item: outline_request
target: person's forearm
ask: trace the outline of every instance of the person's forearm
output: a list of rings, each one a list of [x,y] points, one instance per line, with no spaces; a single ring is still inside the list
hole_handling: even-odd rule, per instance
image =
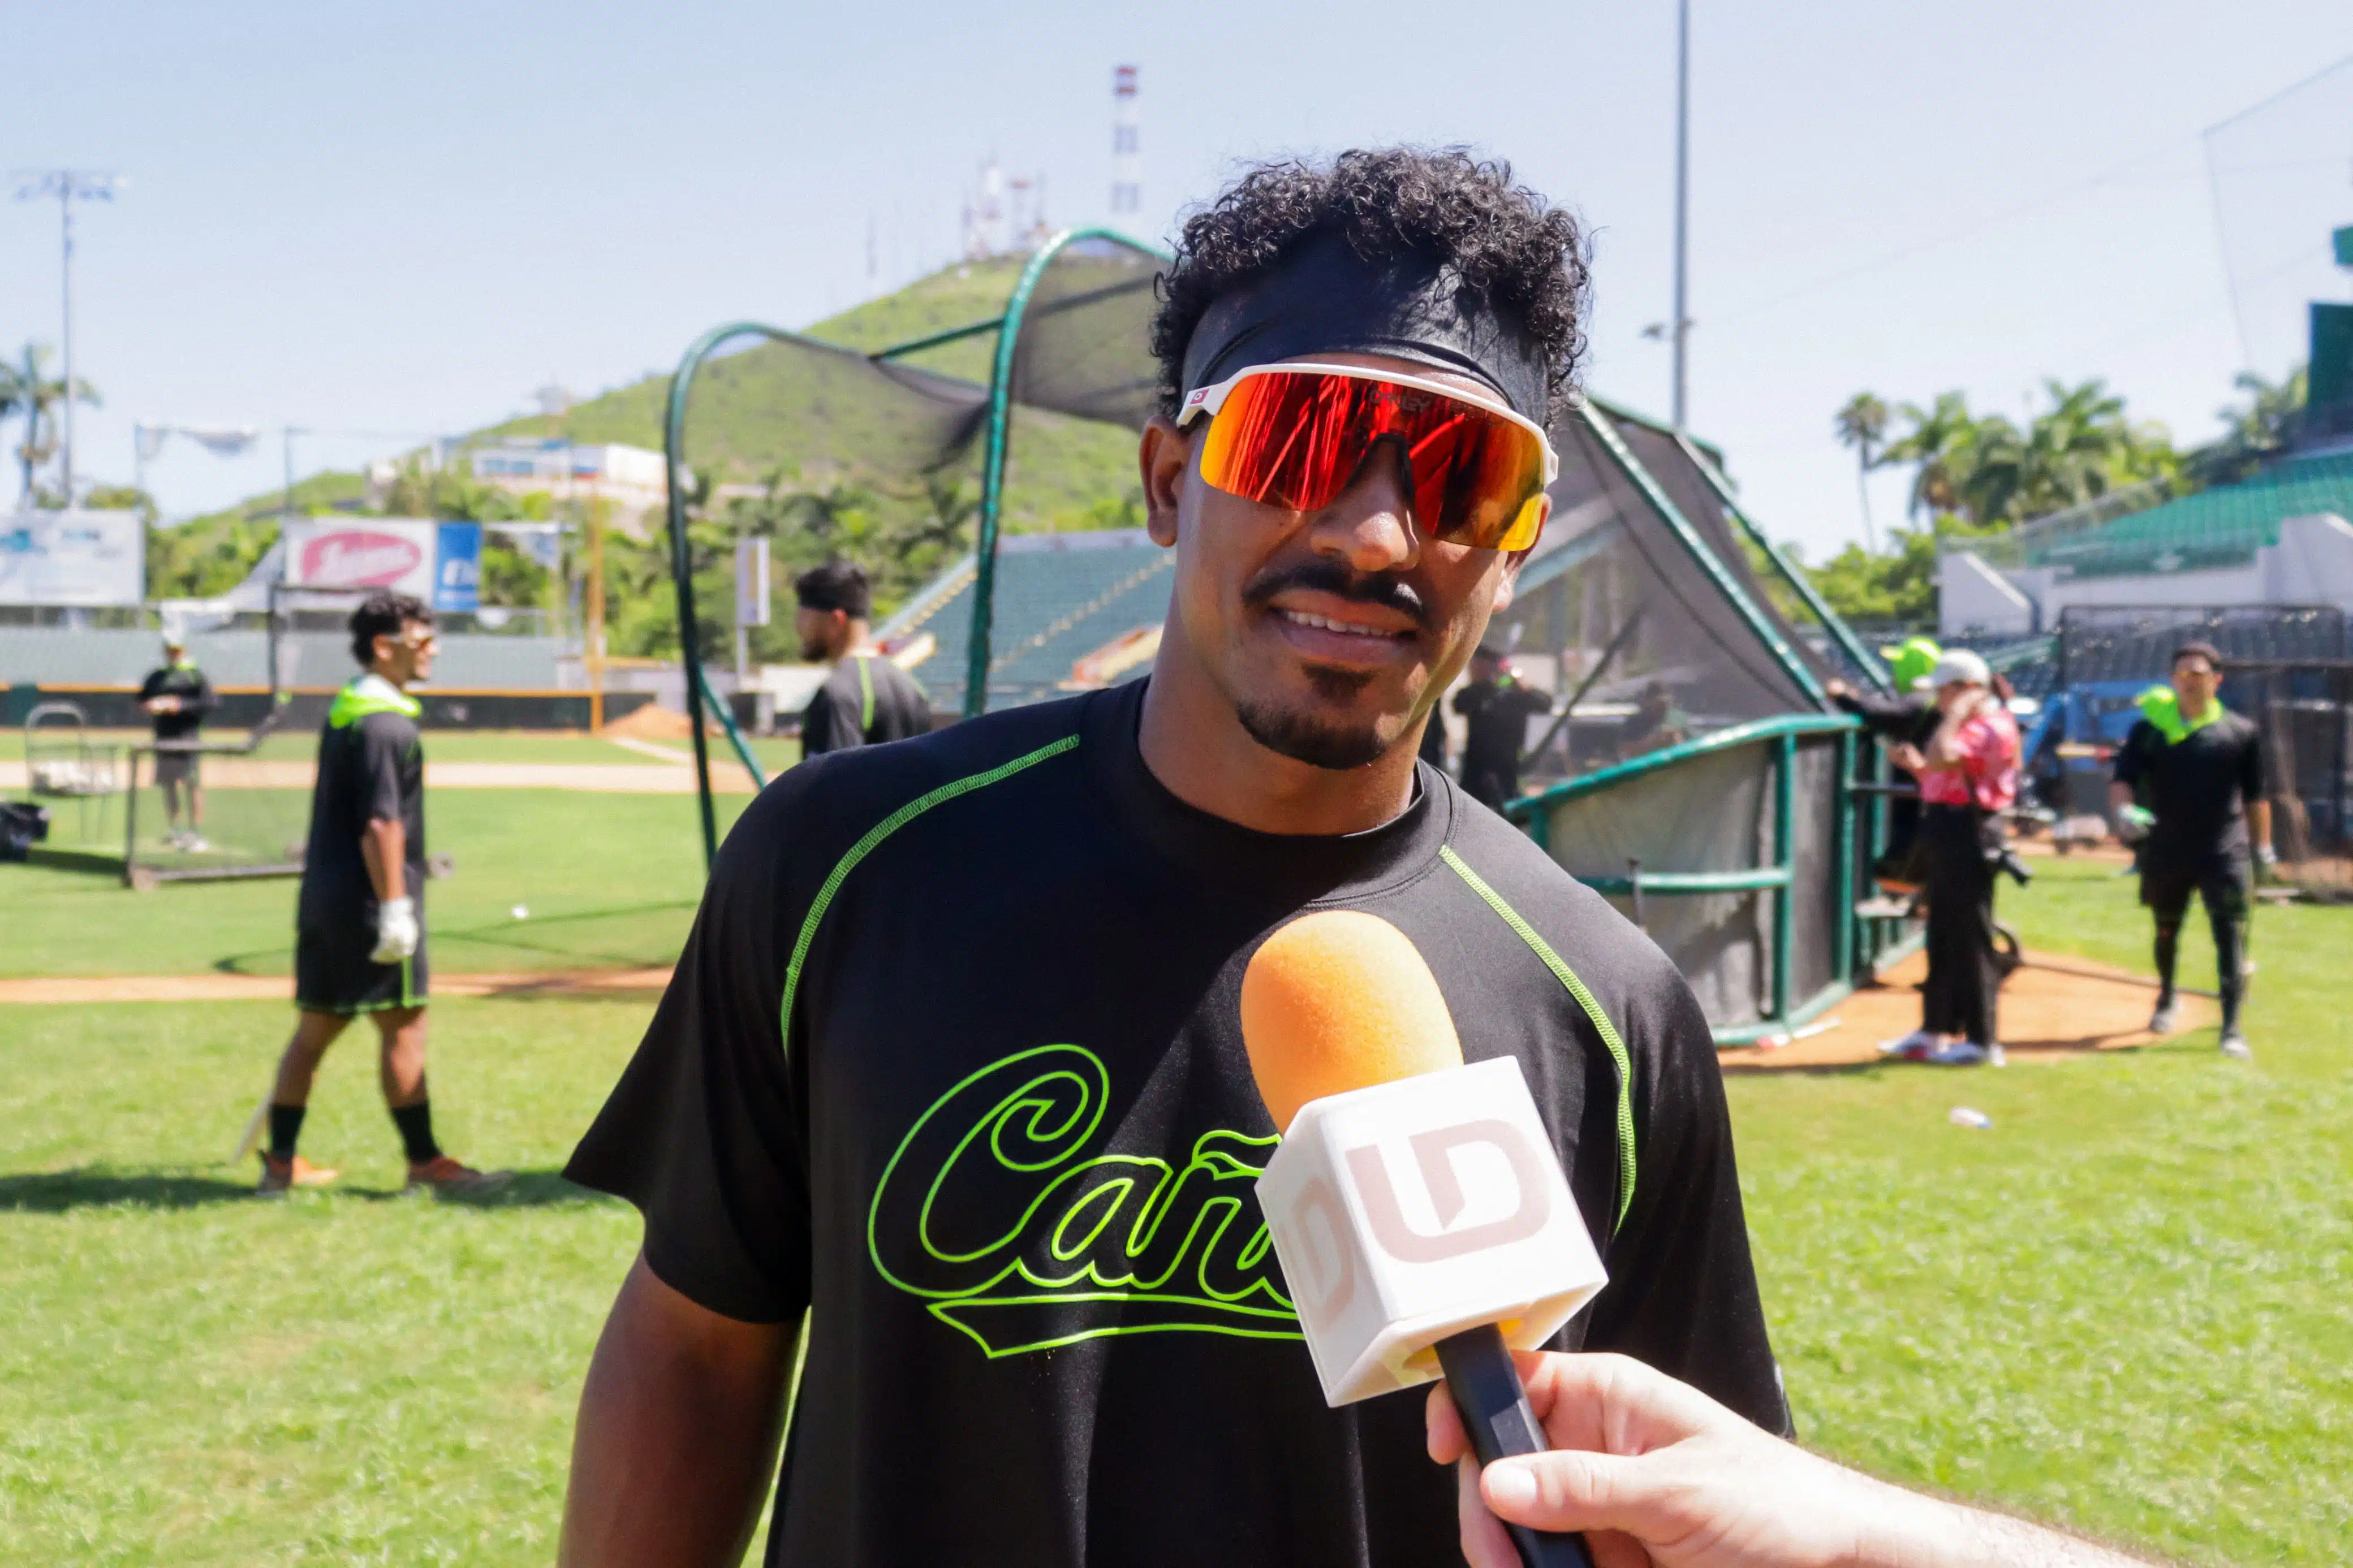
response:
[[[2248,803],[2246,811],[2253,845],[2259,849],[2268,848],[2272,844],[2272,810],[2268,799],[2259,799]]]
[[[2135,804],[2133,789],[2126,784],[2112,781],[2108,785],[2107,797],[2111,814],[2119,813],[2126,807]]]
[[[1863,1523],[1856,1568],[2148,1568],[2143,1560],[2027,1521],[1905,1491],[1884,1482],[1872,1482],[1883,1495],[1885,1508]]]
[[[397,820],[371,819],[361,836],[362,854],[372,885],[380,902],[406,897],[405,882],[406,850],[405,826]]]
[[[682,1568],[734,1568],[753,1535],[781,1436],[784,1385],[792,1362],[795,1331],[786,1326],[742,1323],[702,1309],[659,1280],[640,1256],[632,1266],[595,1352],[582,1395],[558,1558],[559,1568],[631,1568],[653,1563]]]

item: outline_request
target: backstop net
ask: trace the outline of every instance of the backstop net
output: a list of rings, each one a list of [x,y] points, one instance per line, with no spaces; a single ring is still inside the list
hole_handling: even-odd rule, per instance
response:
[[[2221,697],[2226,706],[2254,720],[2262,731],[2274,843],[2280,856],[2279,877],[2310,893],[2333,900],[2353,899],[2353,660],[2333,659],[2232,661],[2227,667]]]
[[[258,721],[243,733],[214,733],[193,746],[152,742],[130,749],[123,827],[124,879],[138,889],[170,881],[300,875],[307,839],[319,730],[334,695],[354,671],[347,620],[370,590],[308,588],[276,584],[268,607],[269,701]]]
[[[1531,721],[1527,763],[1533,794],[1512,810],[1559,863],[1640,921],[1692,984],[1720,1038],[1741,1039],[1782,1025],[1848,979],[1872,939],[1856,931],[1852,912],[1868,867],[1871,817],[1844,785],[1855,742],[1818,693],[1831,675],[1866,678],[1835,637],[1808,637],[1772,580],[1778,568],[1754,548],[1684,442],[1650,423],[1599,405],[1557,422],[1553,435],[1563,462],[1546,535],[1522,572],[1514,602],[1490,636],[1513,644],[1519,668],[1555,693],[1556,713]]]
[[[2228,666],[2248,661],[2287,662],[2341,659],[2348,656],[2346,616],[2337,605],[2285,605],[2206,607],[2111,605],[2066,605],[2057,634],[2056,680],[2061,688],[2087,681],[2165,680],[2169,675],[2173,650],[2187,641],[2204,641],[2215,647]]]

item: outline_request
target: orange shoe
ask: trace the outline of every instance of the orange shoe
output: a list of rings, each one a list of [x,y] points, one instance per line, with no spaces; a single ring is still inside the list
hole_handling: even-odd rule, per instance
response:
[[[339,1173],[336,1170],[314,1166],[298,1153],[282,1161],[266,1152],[261,1155],[263,1168],[255,1190],[257,1195],[266,1197],[282,1196],[295,1187],[322,1187],[334,1183]]]
[[[426,1163],[411,1163],[405,1191],[409,1193],[428,1192],[440,1194],[473,1196],[496,1191],[512,1181],[512,1172],[502,1171],[485,1172],[471,1168],[445,1153]]]

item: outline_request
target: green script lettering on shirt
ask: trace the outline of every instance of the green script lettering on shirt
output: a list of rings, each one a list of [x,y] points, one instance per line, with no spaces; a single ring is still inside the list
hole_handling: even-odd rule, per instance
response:
[[[1181,1166],[1157,1157],[1104,1152],[1100,1145],[1110,1078],[1100,1058],[1078,1045],[1028,1048],[973,1073],[944,1093],[917,1119],[886,1165],[869,1210],[868,1246],[876,1270],[896,1289],[927,1300],[929,1312],[969,1336],[993,1359],[1118,1333],[1194,1331],[1275,1340],[1301,1337],[1293,1306],[1283,1289],[1253,1185],[1276,1139],[1216,1130],[1199,1134]]]

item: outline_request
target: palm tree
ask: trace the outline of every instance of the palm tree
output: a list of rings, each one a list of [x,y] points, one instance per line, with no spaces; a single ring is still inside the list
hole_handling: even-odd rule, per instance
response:
[[[1858,461],[1858,483],[1867,552],[1876,554],[1877,547],[1867,482],[1868,473],[1876,462],[1874,448],[1883,447],[1890,418],[1888,405],[1875,395],[1866,391],[1856,394],[1834,416],[1834,426],[1841,444],[1856,449]]]
[[[69,395],[88,407],[100,405],[97,392],[87,381],[76,377],[70,389],[64,381],[47,375],[47,346],[27,342],[24,346],[19,363],[12,365],[0,363],[0,418],[11,412],[25,422],[24,438],[16,449],[22,475],[20,504],[31,501],[35,468],[54,455],[58,443],[54,411]]]
[[[1963,509],[1958,490],[1976,441],[1978,422],[1968,411],[1965,395],[1957,391],[1939,395],[1930,409],[1906,403],[1898,410],[1911,426],[1905,435],[1885,447],[1882,461],[1905,461],[1917,465],[1906,514],[1915,517],[1926,511],[1930,517]]]

